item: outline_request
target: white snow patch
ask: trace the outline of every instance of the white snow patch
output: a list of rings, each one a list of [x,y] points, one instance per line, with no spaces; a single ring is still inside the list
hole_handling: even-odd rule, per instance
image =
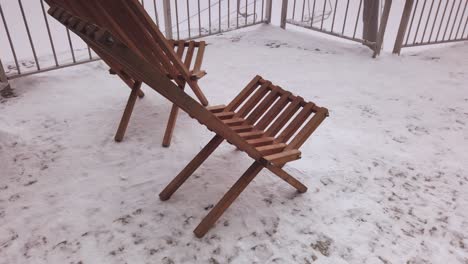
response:
[[[289,90],[330,109],[331,115],[302,149],[303,159],[288,165],[286,169],[309,186],[309,192],[299,195],[289,186],[266,171],[262,172],[203,239],[196,239],[191,231],[253,161],[226,143],[205,163],[169,201],[161,202],[156,196],[213,135],[185,114],[180,115],[171,149],[165,149],[160,146],[171,104],[145,86],[146,97],[138,102],[124,142],[117,144],[112,140],[129,91],[117,78],[108,75],[105,65],[99,62],[14,80],[12,86],[17,97],[1,100],[0,111],[0,263],[335,263],[468,263],[468,196],[467,192],[468,94],[468,46],[463,44],[397,57],[385,55],[375,60],[369,59],[369,50],[359,45],[340,44],[291,30],[286,32],[268,25],[208,38],[205,67],[210,74],[199,83],[213,104],[228,103],[256,73]]]

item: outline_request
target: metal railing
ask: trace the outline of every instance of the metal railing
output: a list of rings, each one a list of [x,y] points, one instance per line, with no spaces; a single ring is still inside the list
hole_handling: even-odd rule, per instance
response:
[[[168,38],[181,39],[189,39],[198,38],[229,31],[262,23],[270,23],[271,19],[271,7],[272,0],[201,0],[194,1],[192,0],[164,0],[165,33]]]
[[[468,36],[467,28],[468,22],[468,0],[448,0],[444,1],[428,0],[407,0],[403,12],[397,37],[393,51],[396,54],[400,54],[402,48],[462,41],[468,41]]]
[[[0,59],[0,83],[6,83],[12,79],[34,74],[99,60],[98,56],[80,39],[72,34],[55,20],[49,18],[47,14],[48,5],[42,0],[32,1],[14,0],[9,0],[0,5],[0,16],[3,27],[0,27],[0,55],[4,63]],[[139,0],[158,26],[163,30],[167,38],[184,39],[198,38],[233,30],[262,23],[271,23],[271,0]]]
[[[371,48],[374,52],[374,57],[378,55],[380,52],[392,4],[392,0],[385,0],[381,6],[379,0],[283,0],[281,20],[281,27],[285,28],[286,24],[290,24],[337,37],[361,43]]]

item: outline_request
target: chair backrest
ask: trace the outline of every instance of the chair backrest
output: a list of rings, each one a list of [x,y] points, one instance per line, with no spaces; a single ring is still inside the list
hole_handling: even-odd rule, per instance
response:
[[[152,65],[167,73],[182,87],[186,82],[193,88],[198,89],[196,83],[191,81],[189,71],[182,61],[175,53],[173,47],[159,30],[142,6],[137,0],[45,0],[49,5],[62,8],[72,15],[83,19],[109,31],[117,38],[135,53]],[[112,59],[105,56],[100,57],[112,67],[116,66]],[[96,47],[92,46],[98,55],[102,54]]]
[[[256,149],[248,144],[243,139],[203,106],[191,97],[171,81],[163,67],[155,66],[153,62],[147,58],[151,56],[154,60],[162,63],[157,56],[142,48],[130,48],[125,42],[120,39],[119,34],[115,34],[105,28],[90,22],[73,13],[69,12],[70,7],[63,4],[54,5],[53,0],[48,0],[51,7],[48,13],[89,44],[105,61],[118,66],[134,78],[143,82],[179,107],[210,130],[221,136],[245,152],[254,159],[262,163],[268,163]],[[132,0],[94,0],[93,3],[101,2],[105,3],[114,2],[114,5],[126,6],[117,3],[124,3],[135,2]],[[107,7],[111,8],[111,5],[95,5],[101,7]],[[60,2],[76,2],[69,0],[60,0]],[[130,20],[139,18],[132,17],[128,17]],[[119,11],[118,7],[111,10]],[[128,29],[125,25],[122,27]]]

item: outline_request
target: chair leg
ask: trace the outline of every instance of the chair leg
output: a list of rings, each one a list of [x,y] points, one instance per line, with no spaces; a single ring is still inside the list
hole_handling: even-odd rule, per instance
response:
[[[217,135],[194,157],[194,158],[167,186],[159,195],[161,200],[164,201],[168,200],[175,192],[195,171],[214,151],[224,140],[221,136]]]
[[[296,188],[298,192],[303,193],[307,192],[308,188],[303,184],[285,171],[281,168],[270,164],[266,168],[285,181],[295,188]]]
[[[126,131],[131,115],[133,111],[136,100],[139,94],[139,92],[141,88],[142,82],[137,81],[134,84],[125,109],[115,137],[115,141],[117,142],[121,142],[122,141]]]
[[[145,96],[144,92],[140,89],[138,92],[138,96],[139,98],[143,98]]]
[[[170,146],[173,134],[177,119],[179,111],[179,107],[174,104],[172,107],[167,125],[163,140],[162,146],[164,147],[168,147]]]
[[[195,235],[199,238],[203,237],[214,224],[220,217],[224,212],[234,201],[240,194],[263,168],[263,165],[255,161],[247,170],[242,176],[231,188],[216,205],[209,213],[201,222],[194,231]]]

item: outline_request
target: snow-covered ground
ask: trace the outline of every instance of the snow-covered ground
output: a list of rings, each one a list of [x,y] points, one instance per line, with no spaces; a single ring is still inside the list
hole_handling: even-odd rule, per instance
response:
[[[213,135],[185,114],[180,117],[171,149],[161,148],[161,142],[170,106],[169,102],[146,87],[146,97],[138,102],[124,142],[115,144],[113,137],[129,91],[117,78],[108,75],[106,65],[98,62],[23,78],[12,81],[13,92],[2,91],[0,106],[0,263],[317,263],[419,264],[426,263],[468,263],[468,154],[467,150],[468,136],[468,45],[460,44],[397,57],[385,55],[375,60],[369,59],[369,50],[359,45],[337,43],[293,30],[283,31],[270,25],[209,37],[205,66],[210,74],[199,83],[213,104],[228,102],[257,73],[289,90],[330,109],[331,115],[304,146],[302,159],[285,167],[309,187],[309,192],[299,195],[288,185],[266,171],[262,172],[203,239],[197,239],[191,231],[250,164],[253,160],[225,143],[168,202],[161,202],[156,196]]]

